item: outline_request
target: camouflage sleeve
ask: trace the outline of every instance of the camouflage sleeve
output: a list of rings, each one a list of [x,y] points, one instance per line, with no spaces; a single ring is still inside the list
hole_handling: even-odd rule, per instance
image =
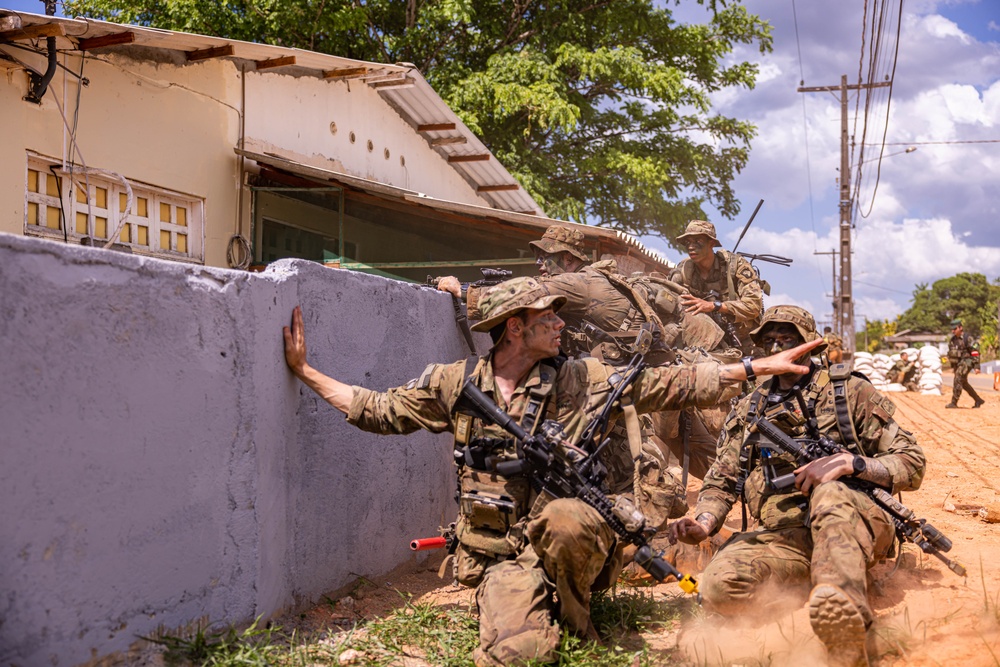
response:
[[[720,377],[719,364],[713,362],[653,367],[644,369],[631,389],[631,394],[638,413],[680,409],[688,406],[709,407],[714,406],[718,401],[723,389]]]
[[[724,302],[728,311],[732,313],[735,322],[751,321],[758,317],[763,311],[763,294],[754,269],[746,259],[736,254],[734,273],[734,285],[736,289],[738,298],[734,300],[728,300]]]
[[[355,386],[353,398],[347,418],[348,422],[363,430],[381,434],[406,434],[422,429],[437,433],[452,430],[451,408],[458,396],[464,377],[465,361],[447,365],[430,364],[419,377],[402,386],[379,392]]]
[[[684,282],[682,265],[688,260],[685,259],[675,265],[666,278],[671,281],[680,285],[686,286]]]
[[[848,386],[848,395],[856,432],[866,456],[874,457],[887,468],[892,481],[892,493],[919,488],[926,468],[925,456],[911,433],[901,428],[893,418],[895,407],[891,400],[881,394],[867,381],[852,377]]]
[[[721,526],[737,499],[736,488],[740,471],[739,455],[743,440],[744,428],[742,420],[737,416],[737,412],[733,410],[728,417],[717,450],[717,456],[703,480],[694,516],[709,512],[716,520],[717,531]]]

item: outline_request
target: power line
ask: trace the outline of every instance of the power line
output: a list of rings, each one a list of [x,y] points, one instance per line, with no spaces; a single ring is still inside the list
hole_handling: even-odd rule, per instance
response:
[[[876,145],[893,146],[906,145],[904,146],[919,145],[941,145],[964,144],[975,144],[1000,143],[1000,139],[989,139],[987,140],[964,140],[942,141],[932,141],[890,142],[886,142],[882,144],[864,144],[873,146]]]

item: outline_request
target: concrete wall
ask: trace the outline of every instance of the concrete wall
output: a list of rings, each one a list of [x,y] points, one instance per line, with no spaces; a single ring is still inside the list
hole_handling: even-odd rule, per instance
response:
[[[282,260],[261,275],[210,269],[0,233],[0,499],[0,665],[73,665],[123,649],[158,627],[176,628],[204,616],[215,622],[240,622],[303,604],[349,582],[355,574],[378,576],[407,561],[409,538],[431,534],[454,515],[450,438],[446,435],[373,436],[355,429],[290,374],[283,362],[280,330],[295,304],[303,305],[311,364],[346,382],[383,389],[416,377],[429,361],[451,361],[467,354],[446,295],[377,277],[330,269],[297,260]]]

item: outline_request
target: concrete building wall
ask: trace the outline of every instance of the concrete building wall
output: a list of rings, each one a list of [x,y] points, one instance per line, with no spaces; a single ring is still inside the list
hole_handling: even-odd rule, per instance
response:
[[[432,534],[455,514],[448,435],[373,436],[355,429],[290,374],[283,362],[281,330],[296,303],[303,306],[311,364],[346,382],[380,388],[406,383],[432,361],[451,361],[467,355],[446,295],[412,285],[295,260],[279,261],[261,275],[214,269],[0,234],[0,401],[0,506],[5,507],[0,535],[0,664],[74,665],[121,650],[158,627],[177,628],[205,616],[213,622],[240,622],[306,603],[352,580],[352,573],[376,577],[407,561],[411,537]]]
[[[236,232],[240,185],[239,162],[233,150],[240,142],[241,113],[245,114],[245,145],[391,185],[423,192],[436,198],[489,206],[449,164],[371,88],[357,81],[351,84],[270,72],[247,72],[245,82],[237,63],[226,58],[181,65],[171,60],[169,53],[141,49],[134,56],[106,54],[87,59],[82,72],[90,84],[82,87],[65,69],[58,69],[40,106],[23,101],[29,83],[22,67],[0,60],[0,127],[7,128],[0,146],[0,232],[24,234],[27,151],[117,172],[132,180],[205,200],[204,264],[225,267],[229,238]],[[80,56],[60,55],[60,62],[73,72],[80,72]],[[45,59],[25,52],[17,57],[44,72]],[[242,234],[248,236],[249,194],[243,197]],[[76,128],[74,153],[67,125]]]

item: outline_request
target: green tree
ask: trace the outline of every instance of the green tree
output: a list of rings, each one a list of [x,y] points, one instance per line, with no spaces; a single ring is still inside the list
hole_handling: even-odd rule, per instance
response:
[[[899,329],[934,331],[943,333],[950,330],[950,322],[954,319],[961,319],[967,332],[977,337],[983,332],[994,331],[997,303],[1000,298],[1000,280],[991,285],[982,273],[960,273],[954,276],[936,281],[929,288],[926,284],[918,284],[913,293],[913,305],[899,318]],[[990,311],[994,319],[990,321]]]
[[[617,228],[637,235],[656,234],[671,240],[689,219],[707,217],[703,207],[707,202],[731,219],[741,210],[730,183],[745,165],[755,128],[750,123],[713,113],[710,95],[728,89],[753,88],[757,65],[728,58],[738,45],[752,45],[763,54],[771,49],[770,26],[735,1],[687,0],[706,6],[705,24],[677,24],[669,7],[654,7],[652,0],[69,0],[65,13],[301,48],[372,61],[414,63],[447,102],[551,216]]]

